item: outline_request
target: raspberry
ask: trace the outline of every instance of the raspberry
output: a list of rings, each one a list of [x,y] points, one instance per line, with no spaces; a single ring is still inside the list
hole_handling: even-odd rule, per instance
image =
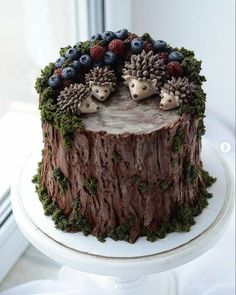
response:
[[[167,64],[167,71],[169,75],[175,77],[179,77],[183,75],[183,69],[180,63],[176,61],[172,61]]]
[[[125,40],[131,41],[136,38],[138,38],[138,36],[134,33],[129,33],[127,39]]]
[[[118,39],[114,39],[109,43],[108,48],[109,50],[114,52],[114,53],[118,55],[122,55],[124,51],[125,45],[124,47],[124,42],[122,40]]]
[[[144,49],[146,53],[147,53],[153,50],[154,48],[153,44],[150,42],[145,41],[144,44]]]
[[[58,74],[56,75],[61,76],[62,69],[61,68],[57,68],[54,72],[54,74]]]
[[[160,59],[163,59],[165,64],[169,63],[168,62],[168,53],[166,52],[161,52],[158,54]]]
[[[99,45],[95,45],[91,47],[90,50],[90,56],[94,59],[92,60],[99,61],[104,57],[106,50],[105,48]]]

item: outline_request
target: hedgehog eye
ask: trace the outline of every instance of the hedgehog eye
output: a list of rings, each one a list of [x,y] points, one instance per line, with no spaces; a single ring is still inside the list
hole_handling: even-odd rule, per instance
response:
[[[86,107],[88,108],[90,106],[87,102]]]
[[[169,98],[168,102],[172,102],[171,98],[170,100]]]
[[[107,93],[107,89],[105,89],[104,92]]]
[[[97,89],[94,91],[97,93],[100,91]]]
[[[144,85],[142,88],[143,90],[147,90],[147,86]]]
[[[134,87],[134,84],[132,82],[131,87]]]

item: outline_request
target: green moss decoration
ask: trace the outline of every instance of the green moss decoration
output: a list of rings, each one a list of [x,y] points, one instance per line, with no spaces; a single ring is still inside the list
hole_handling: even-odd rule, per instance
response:
[[[60,229],[64,231],[82,231],[87,236],[90,231],[90,225],[86,218],[80,213],[80,203],[79,199],[74,200],[72,211],[69,217],[65,216],[53,199],[49,197],[46,189],[40,184],[41,164],[39,162],[37,173],[32,180],[35,184],[36,191],[43,206],[44,211],[45,215],[51,215],[56,227],[56,228]]]
[[[90,194],[92,194],[96,193],[97,187],[97,183],[96,179],[92,178],[90,179],[88,179],[84,181],[84,185],[83,186],[86,191]]]
[[[186,232],[190,231],[191,226],[195,224],[195,222],[194,217],[198,216],[208,204],[208,198],[212,198],[212,194],[211,194],[206,191],[201,191],[193,207],[191,207],[185,204],[181,205],[177,208],[172,220],[168,223],[165,223],[161,225],[160,226],[157,230],[153,230],[143,229],[142,235],[146,236],[147,240],[153,242],[159,239],[165,238],[168,233],[175,232]]]
[[[50,87],[48,85],[48,87],[44,89],[40,96],[39,107],[41,110],[41,105],[42,105],[48,101],[52,99],[55,100],[57,95],[57,92]]]
[[[122,159],[120,155],[117,151],[114,151],[112,155],[112,159],[114,162],[118,162]]]
[[[53,176],[54,178],[57,182],[59,186],[60,190],[62,193],[65,192],[68,186],[68,181],[64,175],[60,168],[59,169],[58,167],[53,170]]]
[[[140,176],[136,175],[133,175],[130,179],[131,183],[137,185],[137,187],[140,193],[145,193],[148,189],[148,185],[149,187],[148,181],[142,180],[141,180]]]
[[[134,175],[130,178],[131,182],[131,183],[136,184],[140,181],[140,177],[138,175]]]
[[[69,58],[67,58],[61,67],[62,69],[67,67],[71,66],[72,62],[73,64],[73,59]]]
[[[111,238],[116,241],[119,240],[123,240],[128,241],[129,235],[130,230],[134,223],[134,217],[131,215],[129,215],[125,220],[123,224],[119,226],[107,234],[107,236]]]
[[[204,134],[205,134],[206,130],[204,123],[203,118],[199,120],[197,131],[197,139],[199,142]]]
[[[68,46],[60,48],[59,54],[61,55],[59,56],[64,56],[66,51],[70,48],[72,47],[69,45]]]
[[[206,187],[210,187],[213,183],[215,183],[217,179],[209,175],[209,172],[205,171],[207,170],[202,169],[200,172],[200,173],[202,176],[204,182],[206,186]]]
[[[54,119],[55,117],[55,127],[59,129],[63,138],[65,146],[69,148],[72,146],[74,138],[74,135],[77,130],[84,127],[84,125],[81,118],[70,114],[64,113],[57,111],[55,114]]]
[[[99,233],[101,234],[99,234],[96,236],[97,240],[103,243],[107,240],[106,239],[107,235],[105,234]]]
[[[138,189],[141,193],[145,193],[148,189],[148,182],[146,181],[139,181],[138,185]]]
[[[41,109],[41,117],[42,123],[46,123],[46,122],[50,124],[54,127],[60,130],[64,143],[67,148],[69,148],[72,146],[74,137],[75,131],[84,126],[81,118],[70,114],[60,112],[57,108],[57,106],[53,99],[49,99],[42,104]]]
[[[202,83],[206,80],[205,76],[201,75],[200,76],[201,68],[201,61],[197,60],[195,57],[194,52],[186,49],[182,47],[181,49],[176,49],[179,51],[183,54],[184,58],[184,59],[181,64],[184,70],[185,76],[188,77],[189,81],[194,83],[196,86],[196,91],[192,93],[191,99],[188,100],[188,103],[183,104],[179,109],[177,114],[181,115],[185,113],[187,113],[200,118],[204,117],[205,109],[205,107],[206,95],[201,87]],[[202,125],[202,131],[203,129],[204,125],[203,127]]]
[[[177,51],[179,51],[183,54],[184,58],[184,59],[181,64],[184,70],[185,74],[189,79],[192,82],[196,85],[197,85],[201,86],[203,82],[207,81],[206,80],[205,76],[201,75],[200,76],[201,68],[201,64],[202,62],[196,59],[195,56],[194,52],[186,49],[182,47],[182,48]]]
[[[193,184],[198,175],[198,171],[194,165],[188,164],[185,168],[185,180],[186,184]]]
[[[177,111],[179,115],[181,115],[185,113],[187,113],[197,117],[197,118],[201,118],[204,117],[205,109],[206,94],[204,92],[200,86],[197,86],[195,92],[192,93],[191,99],[188,100],[188,103],[183,104],[179,109],[178,111]]]
[[[41,94],[48,86],[48,81],[49,77],[53,75],[55,68],[55,67],[54,63],[50,63],[42,70],[41,71],[41,76],[36,79],[35,88],[38,94]]]
[[[178,152],[183,144],[184,144],[185,140],[183,129],[179,128],[178,128],[174,137],[173,144],[173,150],[174,152]]]
[[[80,54],[88,54],[90,50],[90,42],[88,41],[84,41],[86,42],[82,42],[79,46],[76,46],[76,49],[80,52],[82,53]]]
[[[170,183],[169,182],[165,180],[161,180],[159,183],[159,189],[160,187],[161,191],[164,191],[169,187]]]
[[[88,221],[80,212],[80,199],[75,199],[70,217],[65,216],[58,206],[48,195],[47,191],[40,183],[41,163],[38,164],[37,174],[34,176],[32,181],[36,184],[36,191],[43,206],[45,215],[51,215],[56,227],[57,228],[67,232],[72,231],[81,231],[87,236],[91,231],[91,227]],[[168,233],[175,232],[187,232],[195,222],[194,217],[199,215],[208,204],[208,200],[213,195],[205,190],[199,192],[198,197],[195,202],[194,206],[191,207],[185,204],[179,206],[173,215],[172,220],[168,223],[161,224],[156,230],[150,230],[146,228],[142,228],[142,235],[146,236],[147,240],[152,242],[165,237]],[[102,233],[98,234],[97,239],[104,243],[107,236],[115,240],[124,240],[128,241],[130,231],[135,221],[134,215],[129,215],[125,220],[123,224],[106,234]],[[210,174],[203,169],[204,179],[210,179],[209,184],[214,182],[209,175]],[[135,181],[139,180],[139,177],[135,177]]]
[[[87,219],[82,215],[81,216],[80,209],[80,201],[77,197],[74,202],[73,205],[73,209],[69,219],[70,224],[75,228],[78,230],[82,231],[84,235],[88,235],[91,229],[91,227]]]
[[[41,110],[41,119],[42,123],[46,123],[46,122],[50,124],[54,127],[60,130],[65,146],[69,149],[72,145],[75,131],[80,128],[84,126],[81,118],[80,117],[65,113],[63,113],[58,109],[56,100],[58,95],[58,92],[48,86],[48,81],[49,77],[54,73],[55,67],[52,62],[41,71],[41,77],[37,78],[35,86],[37,92],[39,93],[40,97],[39,109]],[[69,58],[67,62],[72,62]],[[64,49],[66,50],[69,48],[67,47]]]
[[[38,165],[37,169],[37,173],[33,176],[32,181],[35,185],[36,184],[40,182],[41,168],[42,162],[39,162]]]
[[[149,42],[153,42],[153,40],[150,35],[150,34],[146,32],[147,33],[144,33],[141,37],[142,40],[145,41]]]

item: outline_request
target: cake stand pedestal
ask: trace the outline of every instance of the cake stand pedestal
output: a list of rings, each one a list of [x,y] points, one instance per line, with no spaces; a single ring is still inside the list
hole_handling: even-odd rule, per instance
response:
[[[72,277],[78,276],[78,294],[82,279],[88,286],[87,295],[98,293],[109,294],[155,295],[176,294],[177,283],[171,270],[200,256],[215,244],[227,227],[233,208],[233,179],[227,166],[219,154],[208,142],[204,140],[203,145],[202,157],[205,167],[212,175],[216,176],[218,180],[210,190],[214,196],[209,202],[208,206],[201,215],[196,218],[196,223],[188,233],[171,233],[164,239],[151,243],[140,237],[134,245],[122,241],[116,242],[108,238],[105,243],[101,243],[92,236],[85,237],[80,233],[66,233],[54,228],[54,224],[50,217],[45,216],[40,202],[34,190],[34,185],[30,182],[36,170],[37,162],[40,158],[40,152],[32,153],[24,162],[18,174],[17,180],[12,189],[12,205],[16,221],[27,239],[37,248],[46,255],[71,269],[64,268],[64,276],[68,277],[68,283]]]

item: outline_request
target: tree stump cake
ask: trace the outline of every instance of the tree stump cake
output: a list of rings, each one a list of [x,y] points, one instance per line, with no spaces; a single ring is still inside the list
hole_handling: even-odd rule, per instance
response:
[[[81,231],[85,234],[93,234],[102,242],[108,237],[133,243],[141,236],[146,236],[148,240],[153,241],[173,231],[188,231],[194,222],[194,216],[198,215],[207,204],[207,198],[212,197],[205,189],[215,181],[202,167],[200,156],[201,148],[201,137],[204,132],[203,116],[205,108],[205,95],[201,88],[204,77],[199,75],[200,63],[194,57],[193,53],[184,49],[168,53],[168,45],[160,50],[160,40],[153,41],[148,34],[129,40],[133,34],[121,29],[114,38],[107,41],[105,32],[98,40],[105,42],[83,42],[76,46],[61,49],[61,58],[54,64],[50,64],[42,73],[36,84],[36,88],[40,95],[40,106],[42,121],[44,148],[37,175],[33,179],[47,215],[51,215],[57,227],[65,231]],[[159,71],[154,76],[150,76],[151,70],[143,64],[150,66],[150,61],[155,60],[161,63],[163,75],[158,78]],[[103,63],[89,66],[85,62],[96,63],[96,53],[104,50]],[[107,64],[105,48],[106,45],[117,59]],[[139,91],[140,85],[146,90],[148,83],[156,86],[148,96]],[[149,43],[153,50],[136,52],[138,45],[134,46],[136,39],[142,43],[142,51]],[[142,61],[144,69],[141,76],[137,75],[138,59]],[[79,69],[74,66],[77,61],[81,64]],[[112,82],[104,75],[110,71],[115,73],[107,74]],[[122,55],[118,52],[122,46]],[[120,70],[123,66],[123,75]]]

